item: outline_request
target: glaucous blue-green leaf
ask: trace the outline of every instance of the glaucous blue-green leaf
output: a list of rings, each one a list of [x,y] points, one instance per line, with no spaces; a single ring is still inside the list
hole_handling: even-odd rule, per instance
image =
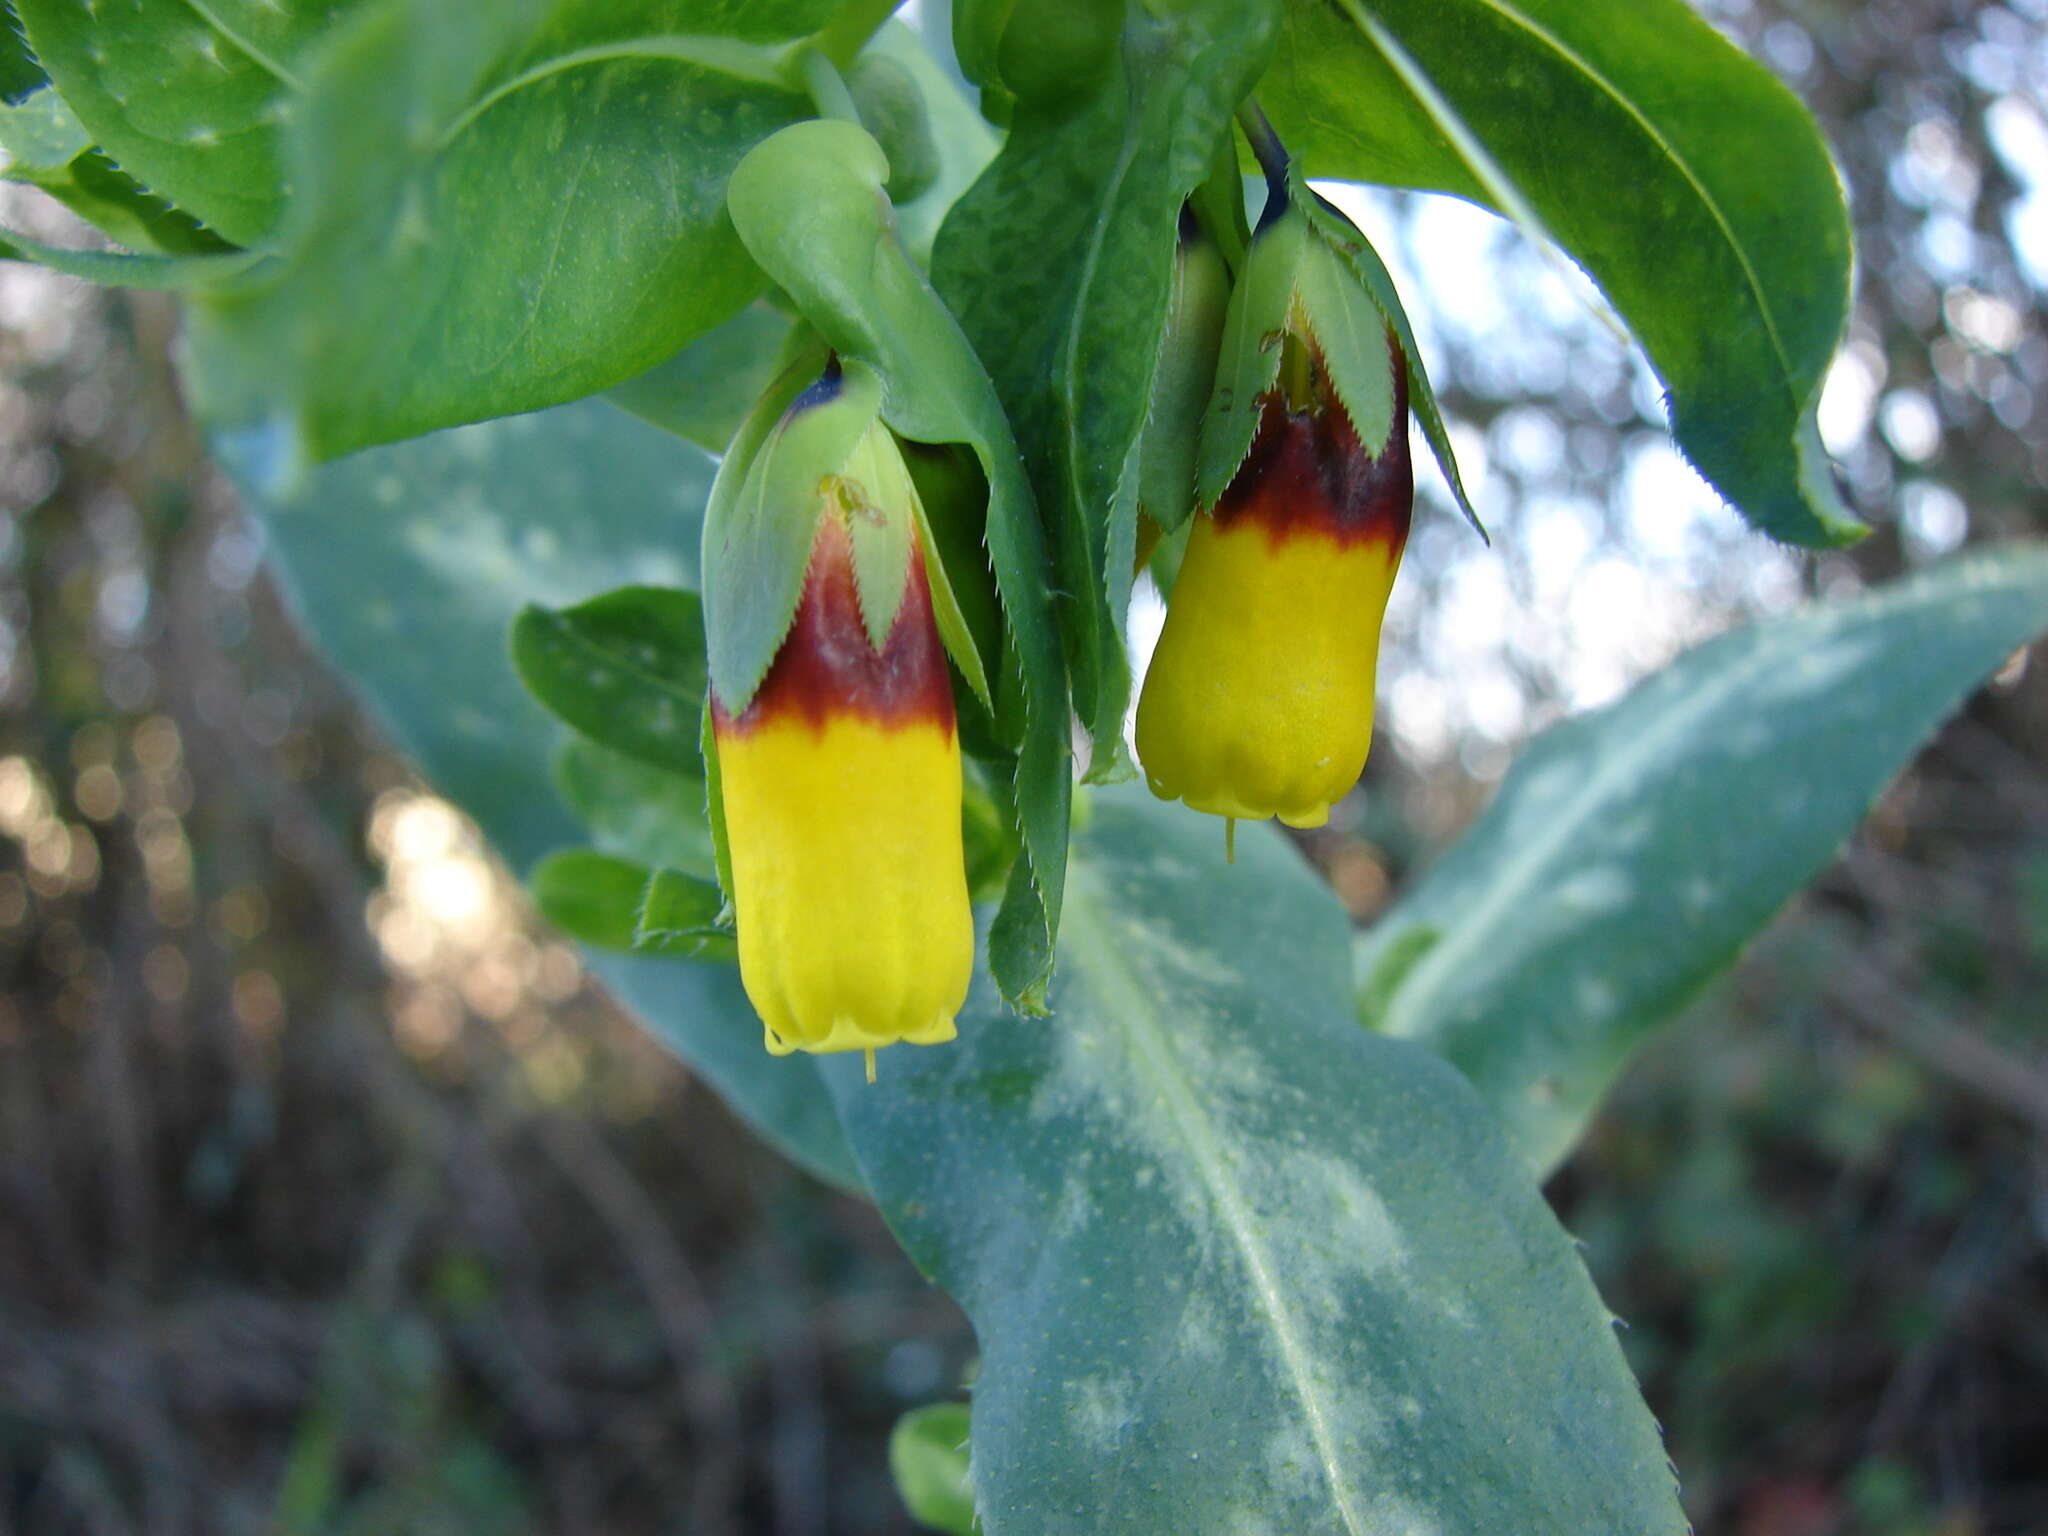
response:
[[[2048,550],[2015,545],[1958,560],[1868,595],[1730,633],[1689,653],[1612,706],[1558,726],[1533,742],[1482,817],[1360,943],[1356,962],[1365,1019],[1374,1029],[1440,1050],[1475,1083],[1532,1167],[1545,1173],[1564,1156],[1634,1045],[1680,1010],[1831,859],[1884,787],[1935,729],[2010,653],[2048,626]]]
[[[672,357],[606,392],[606,400],[714,454],[723,454],[754,403],[776,375],[778,360],[790,329],[790,321],[764,302],[755,302],[723,324],[692,341]]]
[[[788,128],[752,151],[731,178],[730,210],[749,251],[834,351],[867,367],[882,381],[882,418],[899,436],[921,444],[962,444],[976,456],[989,490],[984,540],[1007,624],[1005,655],[984,656],[984,676],[1021,695],[1024,727],[1015,780],[1015,802],[1025,850],[996,923],[988,961],[1006,997],[1027,1010],[1038,1006],[1049,974],[1063,884],[1071,786],[1068,692],[1046,579],[1047,560],[1038,512],[999,398],[967,338],[900,242],[883,188],[888,164],[878,144],[856,124],[819,120]],[[716,674],[719,635],[711,639]]]
[[[1639,338],[1668,388],[1676,442],[1708,479],[1762,531],[1799,544],[1851,542],[1862,530],[1838,495],[1813,420],[1819,389],[1848,319],[1852,238],[1841,183],[1815,125],[1793,96],[1679,0],[1287,0],[1277,52],[1258,97],[1311,175],[1448,192],[1508,210],[1526,209],[1591,274]]]
[[[889,1441],[889,1459],[892,1475],[907,1508],[920,1525],[954,1536],[977,1536],[974,1504],[968,1479],[969,1409],[966,1403],[948,1402],[913,1410],[897,1421]]]
[[[1073,670],[1076,706],[1094,741],[1091,778],[1114,778],[1130,771],[1121,734],[1131,683],[1122,637],[1135,553],[1137,456],[1166,325],[1181,207],[1207,174],[1234,114],[1270,55],[1277,8],[1271,0],[1199,0],[1165,9],[1133,2],[1122,6],[1021,7],[1005,20],[977,6],[1008,29],[992,60],[1017,98],[1008,139],[995,160],[949,215],[934,249],[934,279],[990,371],[1012,422],[1051,535],[1062,598],[1059,616]],[[1052,17],[1083,9],[1111,16],[1106,64],[1040,61],[1057,54]],[[1086,36],[1076,21],[1062,47]],[[974,30],[956,16],[956,41]]]
[[[513,870],[524,873],[549,852],[590,841],[558,795],[550,769],[564,733],[518,682],[505,639],[516,615],[529,604],[566,609],[619,586],[695,587],[700,512],[711,474],[703,453],[596,401],[454,430],[350,457],[316,472],[291,501],[260,500],[276,569],[308,630],[434,787],[469,812]],[[589,963],[609,987],[773,1143],[822,1176],[853,1188],[859,1180],[811,1058],[770,1058],[761,1048],[759,1027],[730,965],[593,954]]]
[[[1102,797],[1077,839],[1051,1019],[1018,1021],[978,990],[950,1047],[886,1053],[875,1087],[844,1061],[826,1069],[850,1139],[881,1208],[912,1258],[966,1306],[982,1351],[973,1393],[972,1492],[988,1536],[1241,1532],[1676,1536],[1686,1530],[1661,1443],[1575,1248],[1472,1088],[1431,1052],[1357,1028],[1350,999],[1346,916],[1286,839],[1264,826],[1242,829],[1236,865],[1225,865],[1214,823],[1129,790]]]
[[[266,280],[194,304],[190,372],[197,402],[216,430],[245,435],[249,471],[288,475],[297,465],[456,423],[548,405],[615,385],[652,367],[740,310],[762,285],[724,214],[724,180],[748,145],[811,109],[777,74],[780,46],[832,10],[818,0],[752,6],[680,0],[629,0],[598,6],[528,0],[381,0],[347,22],[310,61],[283,130],[290,196],[273,240],[280,259]]]

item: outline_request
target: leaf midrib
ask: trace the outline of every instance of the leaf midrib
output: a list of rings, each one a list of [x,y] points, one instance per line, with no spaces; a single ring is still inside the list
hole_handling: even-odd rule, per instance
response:
[[[793,92],[794,88],[782,77],[782,52],[714,35],[656,34],[569,50],[537,62],[486,91],[459,114],[442,133],[437,147],[444,150],[492,107],[510,95],[558,74],[584,65],[625,60],[661,60],[689,65],[745,82]]]
[[[230,44],[292,91],[303,93],[304,83],[283,65],[223,21],[204,0],[185,0],[187,7]]]
[[[1651,143],[1684,178],[1710,216],[1739,265],[1782,372],[1782,385],[1796,412],[1804,407],[1793,386],[1795,371],[1758,272],[1720,204],[1681,153],[1623,91],[1567,43],[1507,0],[1476,0],[1512,26],[1522,29],[1611,99],[1635,123]]]
[[[1754,689],[1760,677],[1785,664],[1788,651],[1780,641],[1797,626],[1805,652],[1850,633],[1895,620],[1899,615],[1941,599],[1945,590],[1918,584],[1844,610],[1819,607],[1781,627],[1737,630],[1680,660],[1674,668],[1694,661],[1718,644],[1748,643],[1750,651],[1718,679],[1697,687],[1581,782],[1566,810],[1547,819],[1541,831],[1524,842],[1504,867],[1495,867],[1483,898],[1461,910],[1457,924],[1422,958],[1389,1003],[1379,1030],[1398,1037],[1427,1037],[1431,1021],[1421,1017],[1428,1001],[1506,914],[1532,901],[1537,881],[1571,839],[1579,836],[1616,787],[1633,779],[1647,782],[1643,770],[1729,698]],[[2026,580],[2029,573],[2008,557],[2002,570],[1982,560],[1985,590],[2002,590]],[[1657,677],[1666,687],[1678,687],[1671,668]],[[1383,922],[1402,922],[1399,910]]]
[[[1092,870],[1078,862],[1071,872],[1064,933],[1075,968],[1087,974],[1103,994],[1108,1016],[1123,1025],[1135,1070],[1155,1088],[1172,1126],[1189,1151],[1189,1165],[1201,1181],[1244,1263],[1255,1309],[1267,1319],[1287,1379],[1301,1405],[1326,1487],[1350,1536],[1366,1536],[1357,1494],[1349,1485],[1295,1315],[1245,1194],[1230,1169],[1217,1128],[1169,1046],[1156,1003],[1108,933],[1116,915],[1113,905],[1100,897]]]
[[[1582,780],[1565,810],[1547,818],[1542,829],[1524,841],[1505,864],[1491,871],[1483,897],[1459,913],[1457,923],[1423,956],[1389,1002],[1378,1029],[1397,1037],[1426,1037],[1431,1021],[1419,1017],[1447,979],[1459,973],[1464,957],[1487,940],[1501,918],[1532,900],[1538,880],[1601,808],[1615,789],[1641,776],[1645,767],[1736,693],[1753,686],[1758,671],[1784,660],[1774,647],[1761,646],[1717,681],[1695,690],[1621,750],[1610,755],[1592,775]],[[1400,921],[1398,912],[1386,921]]]

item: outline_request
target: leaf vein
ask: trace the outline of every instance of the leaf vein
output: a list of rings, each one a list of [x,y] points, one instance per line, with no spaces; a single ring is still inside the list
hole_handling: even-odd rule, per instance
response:
[[[1741,268],[1772,347],[1784,372],[1783,382],[1796,410],[1804,405],[1793,392],[1794,369],[1758,272],[1721,206],[1687,160],[1654,123],[1612,81],[1563,40],[1505,0],[1479,0],[1483,4],[1551,49],[1613,100],[1681,174],[1708,211]]]
[[[303,92],[305,86],[292,72],[222,20],[204,0],[186,0],[187,6],[234,47],[294,92]]]
[[[1126,953],[1109,937],[1113,905],[1097,902],[1093,871],[1076,869],[1069,898],[1068,941],[1076,951],[1076,964],[1114,997],[1108,1013],[1123,1024],[1139,1074],[1150,1079],[1244,1263],[1256,1303],[1267,1319],[1285,1372],[1302,1409],[1326,1484],[1349,1536],[1367,1536],[1356,1493],[1347,1478],[1294,1311],[1241,1186],[1231,1172],[1218,1132],[1166,1040],[1154,1000],[1131,969]]]

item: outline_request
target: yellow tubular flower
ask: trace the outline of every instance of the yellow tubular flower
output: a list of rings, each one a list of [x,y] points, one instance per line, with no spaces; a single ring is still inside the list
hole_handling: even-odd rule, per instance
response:
[[[962,770],[952,697],[921,550],[913,535],[904,595],[885,644],[877,649],[864,625],[847,517],[874,513],[827,495],[794,623],[760,688],[736,719],[713,698],[712,715],[731,865],[742,981],[774,1052],[871,1050],[900,1041],[927,1045],[952,1040],[973,969],[974,942],[961,837]],[[876,436],[862,450],[891,459],[904,490],[909,486],[893,444]]]
[[[1393,430],[1376,452],[1364,447],[1330,390],[1322,356],[1311,339],[1286,338],[1304,388],[1277,388],[1264,399],[1250,453],[1210,515],[1197,515],[1136,718],[1138,751],[1153,793],[1219,816],[1248,820],[1275,817],[1296,827],[1320,826],[1361,775],[1371,741],[1380,625],[1409,528],[1413,481],[1407,441],[1405,365],[1399,346],[1388,334],[1394,395]]]

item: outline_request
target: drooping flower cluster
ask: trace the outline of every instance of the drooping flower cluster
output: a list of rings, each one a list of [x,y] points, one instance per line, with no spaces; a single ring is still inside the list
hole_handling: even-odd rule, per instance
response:
[[[882,416],[883,381],[865,365],[833,359],[807,388],[780,379],[728,452],[705,526],[705,598],[711,678],[709,766],[744,982],[774,1052],[867,1050],[894,1044],[950,1041],[972,974],[975,944],[962,835],[963,764],[948,655],[962,621],[899,444]],[[1380,624],[1409,529],[1413,487],[1407,437],[1407,358],[1351,260],[1349,225],[1278,174],[1267,214],[1233,270],[1193,217],[1183,217],[1165,351],[1137,465],[1144,550],[1158,533],[1191,521],[1164,629],[1137,709],[1137,749],[1153,792],[1223,817],[1319,826],[1359,778],[1370,746]]]

